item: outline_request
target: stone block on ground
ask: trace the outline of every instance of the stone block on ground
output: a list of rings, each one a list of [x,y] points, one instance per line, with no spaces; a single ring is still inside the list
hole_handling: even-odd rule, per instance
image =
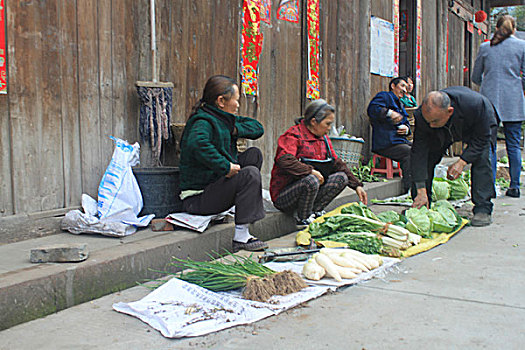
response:
[[[174,231],[174,227],[171,223],[167,222],[164,218],[160,219],[153,219],[150,224],[151,224],[151,227],[152,231]]]
[[[56,245],[40,247],[31,249],[30,258],[31,263],[57,262],[78,262],[86,260],[88,256],[87,244],[58,244]]]

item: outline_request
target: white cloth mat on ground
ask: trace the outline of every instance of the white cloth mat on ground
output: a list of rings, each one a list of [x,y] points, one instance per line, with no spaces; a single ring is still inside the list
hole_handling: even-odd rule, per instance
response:
[[[317,284],[308,287],[296,293],[284,296],[274,296],[266,303],[257,302],[243,299],[239,290],[228,292],[217,293],[187,282],[173,278],[157,289],[138,301],[127,303],[120,302],[113,305],[114,310],[137,317],[154,328],[160,331],[163,336],[170,338],[177,338],[203,335],[239,325],[252,323],[269,316],[276,315],[286,310],[326,293],[330,289],[334,290],[339,286],[355,284],[368,279],[385,274],[389,268],[399,261],[399,259],[384,258],[384,264],[376,269],[340,283],[332,279],[326,278],[320,281],[306,281],[310,284]],[[301,274],[303,262],[272,262],[265,265],[277,271],[291,270]]]

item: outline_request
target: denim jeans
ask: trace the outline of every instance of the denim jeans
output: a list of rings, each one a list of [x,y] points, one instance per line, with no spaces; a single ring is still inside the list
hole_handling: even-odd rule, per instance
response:
[[[521,128],[522,122],[503,122],[506,145],[508,160],[509,158],[509,169],[511,181],[510,184],[510,188],[520,188],[521,158],[520,142],[521,136]]]

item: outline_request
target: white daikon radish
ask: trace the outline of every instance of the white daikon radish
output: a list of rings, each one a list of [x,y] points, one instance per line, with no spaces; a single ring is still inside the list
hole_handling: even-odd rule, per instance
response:
[[[340,275],[337,269],[335,264],[331,261],[329,257],[323,254],[316,254],[315,256],[314,254],[315,260],[319,265],[325,269],[326,273],[337,281],[342,282],[341,276]]]
[[[337,253],[321,253],[329,257],[332,262],[337,265],[343,267],[355,267],[355,264],[354,266],[353,261],[349,260]]]
[[[344,258],[351,261],[354,267],[355,267],[361,270],[362,271],[369,271],[370,269],[356,258],[355,256],[344,253],[342,254],[341,254]]]
[[[323,278],[326,273],[325,269],[318,264],[316,262],[314,259],[310,259],[303,267],[302,274],[308,279],[317,281]]]
[[[357,274],[353,272],[353,269],[351,268],[344,267],[340,266],[336,266],[337,269],[340,275],[343,279],[352,279],[357,277]]]

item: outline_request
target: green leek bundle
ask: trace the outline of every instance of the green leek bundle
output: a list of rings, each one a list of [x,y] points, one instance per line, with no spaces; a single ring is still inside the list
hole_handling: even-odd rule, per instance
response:
[[[299,291],[307,286],[299,275],[291,271],[277,272],[253,260],[252,256],[244,257],[228,254],[234,260],[222,262],[216,261],[195,261],[190,259],[186,259],[173,258],[174,262],[169,265],[185,268],[191,271],[182,271],[175,276],[180,279],[200,286],[216,292],[221,291],[227,291],[244,287],[243,296],[247,299],[265,302],[273,295],[285,295]]]

